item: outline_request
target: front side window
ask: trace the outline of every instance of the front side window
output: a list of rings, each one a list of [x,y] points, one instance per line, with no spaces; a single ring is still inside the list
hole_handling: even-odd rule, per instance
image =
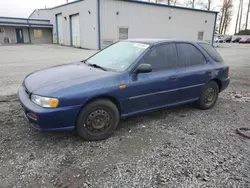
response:
[[[143,52],[147,50],[149,46],[148,44],[125,41],[122,41],[124,42],[119,42],[114,44],[109,47],[106,48],[88,59],[87,59],[86,63],[89,64],[94,64],[102,67],[108,69],[118,71],[118,72],[126,70]]]
[[[188,67],[196,65],[201,65],[205,64],[206,61],[202,53],[195,47],[191,44],[185,43],[178,43],[177,45],[179,61],[179,67]]]
[[[149,64],[152,66],[152,70],[155,71],[170,70],[176,68],[178,64],[177,55],[175,44],[166,44],[158,46],[157,46],[151,51],[147,54],[145,56],[142,63]]]

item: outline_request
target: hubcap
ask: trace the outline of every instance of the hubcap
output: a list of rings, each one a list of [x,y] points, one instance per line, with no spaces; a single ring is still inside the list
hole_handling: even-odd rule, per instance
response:
[[[109,126],[111,118],[110,117],[109,113],[105,110],[94,110],[94,111],[90,113],[86,120],[86,124],[89,131],[94,132],[99,132],[103,131]]]
[[[209,88],[206,90],[205,97],[205,103],[209,105],[209,104],[213,103],[213,102],[215,98],[215,89],[213,88]]]

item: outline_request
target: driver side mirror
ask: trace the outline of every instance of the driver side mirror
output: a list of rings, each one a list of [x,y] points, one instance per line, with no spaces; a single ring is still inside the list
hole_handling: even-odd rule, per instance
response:
[[[152,66],[149,64],[141,64],[135,69],[135,73],[147,73],[152,72]]]

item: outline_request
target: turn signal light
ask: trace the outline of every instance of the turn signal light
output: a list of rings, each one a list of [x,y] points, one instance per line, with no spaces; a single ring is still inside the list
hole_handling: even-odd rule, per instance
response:
[[[31,117],[34,117],[32,118],[37,119],[37,115],[33,113],[30,113]]]
[[[50,107],[54,107],[54,108],[58,106],[59,100],[57,99],[51,99],[50,103]]]
[[[126,85],[120,85],[119,88],[121,89],[125,89],[126,87]]]

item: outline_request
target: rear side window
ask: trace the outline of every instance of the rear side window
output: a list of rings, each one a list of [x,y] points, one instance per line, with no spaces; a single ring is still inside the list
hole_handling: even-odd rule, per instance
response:
[[[211,57],[214,61],[219,62],[223,62],[223,60],[219,54],[214,48],[214,46],[213,48],[210,44],[204,43],[199,43],[199,44]]]
[[[190,44],[186,43],[178,43],[177,45],[179,60],[179,67],[188,67],[197,65],[201,65],[205,64],[206,61],[203,55],[197,48]]]
[[[163,45],[157,46],[150,52],[144,57],[143,63],[150,64],[151,64],[153,72],[154,71],[170,70],[176,68],[177,68],[178,62],[176,49],[175,44],[165,44]]]

